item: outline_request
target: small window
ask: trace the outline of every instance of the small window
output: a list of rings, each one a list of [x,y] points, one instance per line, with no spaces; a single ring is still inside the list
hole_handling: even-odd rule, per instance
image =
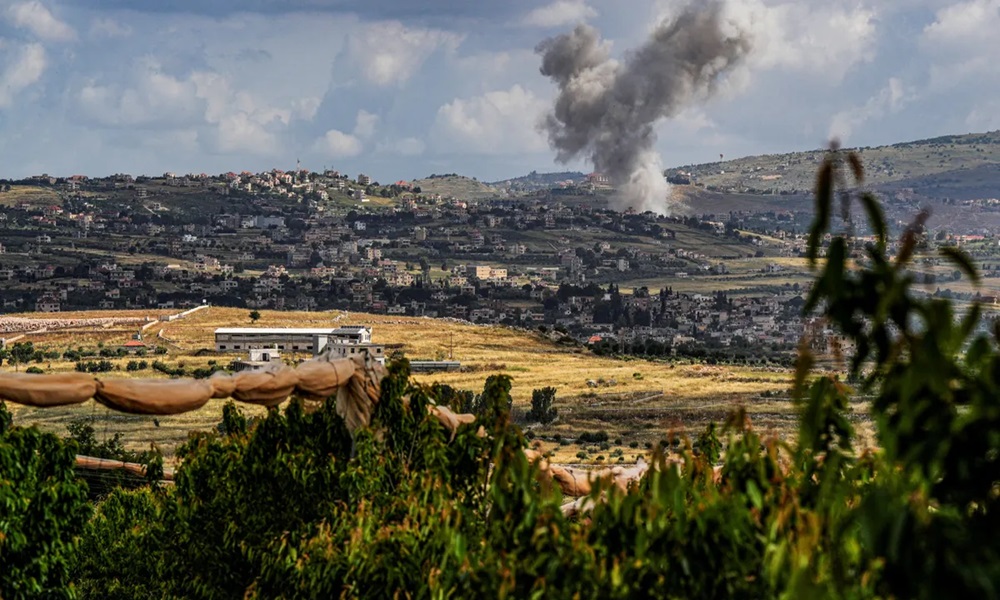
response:
[[[226,350],[227,348],[227,346],[225,345],[221,345],[219,346],[220,350]]]
[[[280,345],[279,344],[278,349],[283,350],[285,349],[285,345]]]
[[[297,351],[298,349],[299,351],[299,346],[295,345],[293,346],[293,350]]]
[[[239,350],[241,349],[241,345],[236,345],[235,344],[234,349]]]

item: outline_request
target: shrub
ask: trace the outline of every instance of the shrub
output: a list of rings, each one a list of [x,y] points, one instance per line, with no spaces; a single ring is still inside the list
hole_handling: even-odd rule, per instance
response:
[[[79,361],[75,363],[75,370],[79,372],[94,373],[109,372],[115,370],[115,365],[109,361],[105,360],[99,361]]]
[[[599,431],[597,432],[584,432],[580,434],[577,439],[577,443],[596,443],[607,442],[610,436],[604,431]]]

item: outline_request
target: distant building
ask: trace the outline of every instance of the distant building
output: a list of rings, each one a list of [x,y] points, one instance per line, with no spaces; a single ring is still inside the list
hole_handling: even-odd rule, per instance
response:
[[[215,350],[221,352],[239,352],[264,348],[276,348],[283,351],[319,353],[330,343],[352,344],[357,345],[371,344],[371,328],[364,326],[346,326],[337,328],[222,328],[215,330]]]
[[[243,359],[234,361],[235,370],[238,371],[265,369],[273,364],[281,364],[281,352],[276,348],[260,348],[250,349],[248,359]]]
[[[481,281],[493,281],[506,279],[508,274],[506,268],[495,268],[490,266],[478,265],[468,268],[467,269],[467,273],[474,276]]]
[[[127,353],[132,355],[137,354],[148,349],[147,345],[140,340],[136,339],[132,339],[124,343],[122,347]]]
[[[366,351],[378,362],[384,364],[385,360],[385,346],[380,344],[362,343],[358,344],[344,343],[337,341],[330,341],[323,349],[330,354],[331,358],[350,358],[360,354]]]
[[[61,306],[60,301],[54,296],[47,294],[38,299],[35,306],[36,312],[60,312]]]

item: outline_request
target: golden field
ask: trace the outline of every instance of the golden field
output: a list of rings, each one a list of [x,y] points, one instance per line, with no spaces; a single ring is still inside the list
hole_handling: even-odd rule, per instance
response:
[[[792,373],[782,369],[713,366],[594,357],[586,348],[560,346],[538,333],[434,319],[337,312],[295,312],[261,311],[261,320],[252,325],[248,310],[211,307],[174,322],[160,322],[146,329],[145,342],[167,346],[169,354],[157,358],[174,366],[201,367],[214,360],[224,365],[239,355],[204,352],[214,348],[214,330],[219,327],[319,327],[358,324],[373,326],[373,340],[401,351],[410,359],[452,358],[462,363],[462,371],[414,375],[414,380],[422,383],[441,382],[460,389],[479,391],[488,375],[502,373],[512,376],[515,407],[519,412],[529,409],[532,390],[548,386],[556,387],[560,418],[552,425],[531,428],[545,441],[543,447],[557,451],[557,459],[574,459],[583,449],[574,444],[560,446],[551,439],[556,434],[571,438],[584,431],[607,431],[612,441],[619,438],[626,459],[645,451],[645,446],[667,438],[670,433],[694,433],[710,421],[721,421],[736,407],[745,406],[757,428],[788,438],[794,431],[794,408],[787,398],[762,398],[760,394],[788,391]],[[216,400],[197,412],[171,417],[143,417],[113,414],[92,401],[67,409],[32,409],[11,406],[17,421],[60,432],[74,419],[92,418],[99,438],[121,431],[128,446],[141,449],[154,442],[169,454],[194,430],[208,430],[220,420],[222,403]],[[62,351],[70,348],[121,345],[136,331],[118,327],[112,329],[92,328],[27,335],[38,346]],[[53,315],[17,315],[29,318],[79,318],[105,316],[158,316],[171,311],[94,311]],[[73,370],[72,362],[57,361],[37,365],[49,371]],[[123,370],[128,359],[112,359],[123,368],[110,377],[135,376]],[[609,453],[590,448],[587,462]],[[159,376],[153,371],[143,371],[137,376]]]

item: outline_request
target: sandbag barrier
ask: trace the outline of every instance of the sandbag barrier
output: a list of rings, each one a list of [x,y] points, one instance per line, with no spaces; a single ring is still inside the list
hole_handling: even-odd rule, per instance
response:
[[[147,465],[143,464],[126,462],[113,459],[99,458],[82,455],[76,455],[75,460],[75,468],[79,470],[88,471],[120,471],[138,478],[145,478],[147,473]],[[172,483],[174,479],[174,470],[169,468],[164,468],[160,483]]]
[[[0,373],[0,400],[40,408],[80,404],[92,398],[113,411],[143,415],[175,415],[200,409],[211,399],[231,398],[239,402],[273,408],[285,401],[294,393],[305,399],[320,400],[336,395],[337,411],[352,430],[369,425],[374,404],[378,402],[381,381],[385,374],[385,368],[368,355],[332,360],[323,356],[302,363],[296,367],[277,365],[261,371],[246,371],[230,375],[219,372],[206,379],[109,379],[85,373],[33,374]]]
[[[564,496],[575,498],[561,505],[562,513],[567,516],[574,516],[591,511],[594,505],[590,495],[595,487],[609,484],[626,492],[631,484],[637,483],[648,471],[649,466],[641,457],[635,465],[630,466],[618,465],[602,469],[586,470],[550,463],[546,457],[537,451],[526,449],[524,451],[529,461],[536,464],[543,480],[553,483],[559,486]]]
[[[336,397],[336,410],[352,434],[359,428],[368,427],[380,394],[380,383],[386,372],[384,367],[366,354],[361,356],[334,360],[322,355],[293,367],[280,365],[257,371],[246,371],[231,375],[218,373],[206,379],[108,379],[83,373],[37,374],[0,373],[0,400],[40,408],[80,404],[92,398],[112,410],[129,414],[150,415],[176,415],[201,409],[209,400],[231,398],[239,402],[274,408],[294,394],[308,401]],[[524,450],[528,459],[538,464],[542,477],[558,485],[565,496],[583,499],[564,504],[563,511],[570,515],[587,510],[586,498],[598,482],[610,482],[623,490],[643,476],[649,468],[643,460],[631,467],[618,466],[593,471],[553,464],[533,450]],[[448,430],[453,441],[459,427],[476,422],[476,415],[455,413],[447,407],[430,405],[427,412]],[[138,472],[139,466],[131,467],[117,461],[107,461],[98,465],[85,457],[79,457],[80,468],[107,468]],[[486,432],[481,426],[476,434],[483,436]]]

